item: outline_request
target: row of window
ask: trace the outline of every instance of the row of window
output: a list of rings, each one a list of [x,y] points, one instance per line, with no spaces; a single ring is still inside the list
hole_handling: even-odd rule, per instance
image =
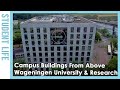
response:
[[[86,26],[85,28],[84,26],[83,31],[84,32],[86,33],[88,31]],[[47,28],[43,27],[43,32],[46,33],[47,33]],[[31,26],[30,31],[30,33],[34,33],[34,30]],[[71,31],[72,33],[76,30],[75,29],[74,27],[71,27]],[[81,27],[77,27],[77,32],[80,32],[81,31]],[[90,32],[93,32],[94,28],[95,27],[90,27]],[[40,28],[39,27],[36,29],[38,34],[39,32],[40,34]],[[24,33],[27,33],[27,29],[25,28],[23,28]]]
[[[80,49],[79,45],[78,47],[77,45],[75,48],[76,51],[79,51]],[[72,46],[70,46],[69,50],[72,51],[74,50],[74,47]],[[65,46],[64,48],[63,46],[63,51],[67,51],[67,46]],[[61,51],[62,47],[57,47],[57,51]],[[91,46],[88,46],[87,49],[89,52],[91,50]],[[80,50],[84,51],[85,50],[85,46],[82,46],[82,49]],[[26,47],[26,51],[30,51],[30,48],[28,47]],[[34,47],[32,47],[32,51],[36,51],[36,48]],[[56,49],[53,47],[51,47],[51,51],[54,51]],[[41,51],[42,51],[42,47],[38,47],[38,50]],[[48,51],[48,47],[44,47],[44,50],[47,51]]]
[[[34,33],[34,30],[31,26],[30,31],[30,33]],[[44,26],[43,31],[45,33],[47,33],[47,30]],[[27,33],[27,29],[25,28],[23,28],[24,33]],[[40,33],[40,28],[37,28],[37,33]]]
[[[87,40],[82,40],[81,44],[82,42],[82,45],[86,45],[87,44]],[[74,45],[74,40],[70,40],[70,45]],[[88,43],[88,45],[91,45],[92,44],[92,40],[89,40]],[[76,40],[76,43],[77,45],[80,44],[80,40]],[[31,45],[35,45],[35,41],[31,41]],[[44,41],[44,45],[48,45],[48,42],[46,41]],[[28,41],[25,41],[25,45],[29,45]],[[41,41],[38,41],[38,45],[41,45]]]
[[[72,61],[75,61],[78,62],[78,61],[90,61],[90,57],[86,57],[85,59],[84,57],[81,57],[80,60],[78,60],[78,57],[76,57],[73,59],[72,57],[71,58],[69,58],[69,61],[72,62]],[[49,58],[49,61],[48,58],[45,58],[45,60],[41,58],[39,58],[39,62],[44,62],[45,61],[47,63],[47,62],[55,62],[55,58]],[[67,58],[57,58],[57,62],[62,62],[63,61],[63,62],[66,62],[67,61]],[[33,62],[37,62],[37,59],[36,58],[33,58]],[[28,58],[28,61],[29,63],[32,62],[31,60],[31,58]],[[50,60],[50,59],[52,59]],[[44,60],[44,61],[43,60]]]
[[[80,34],[70,34],[70,39],[74,39],[76,35],[77,40],[78,39],[80,39]],[[83,34],[82,36],[83,38],[81,39],[86,39],[87,38],[87,34]],[[89,34],[89,39],[92,39],[93,38],[93,34]]]
[[[68,52],[62,52],[64,53],[58,52],[57,53],[56,52],[57,56],[61,56],[62,53],[64,55],[62,56],[67,56],[67,54]],[[76,55],[74,56],[79,56],[80,53],[78,52],[72,53],[74,52],[69,52],[70,57],[71,55],[72,57],[74,53]],[[48,52],[45,52],[44,56],[45,54],[45,57],[48,57]],[[55,54],[54,52],[51,52],[51,56],[55,56]],[[85,54],[85,52],[81,52],[81,56],[84,56]],[[42,57],[43,55],[43,53],[39,53],[39,56]],[[87,56],[90,56],[90,52],[87,52]],[[30,57],[30,53],[27,53],[27,57]],[[36,53],[33,53],[33,57],[36,57]]]
[[[77,35],[73,34],[70,34],[70,39],[74,39],[76,35],[76,39],[80,39],[80,34],[75,34]],[[87,34],[83,34],[83,38],[81,39],[86,39],[87,38]],[[26,40],[28,39],[28,35],[26,34],[24,34],[25,41]],[[93,34],[89,34],[89,39],[92,39],[93,38]],[[40,34],[37,34],[37,39],[41,39],[41,38]],[[44,39],[47,39],[48,38],[46,33],[45,35],[44,33]],[[29,35],[31,36],[31,39],[34,39],[34,34]]]

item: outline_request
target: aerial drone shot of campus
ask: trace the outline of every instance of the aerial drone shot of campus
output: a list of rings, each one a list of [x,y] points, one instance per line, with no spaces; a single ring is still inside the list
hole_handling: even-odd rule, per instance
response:
[[[117,71],[118,65],[118,17],[116,13],[83,13],[85,14],[71,13],[72,14],[62,13],[55,14],[53,13],[49,14],[45,13],[41,14],[42,13],[14,13],[13,16],[13,68],[14,66],[13,71],[14,72],[14,70],[31,71],[52,71],[56,70],[61,71],[59,70],[68,71],[74,71],[76,70],[83,71],[87,70],[89,72],[87,76],[91,76],[90,71],[90,70],[101,71]],[[40,64],[44,66],[45,63],[47,67],[48,66],[52,66],[52,64],[56,65],[57,66],[57,64],[64,64],[62,68],[56,67],[54,68],[50,67],[44,68],[41,67],[37,68],[37,66],[34,68],[26,68],[14,67],[20,64]],[[82,67],[82,65],[85,65],[88,64],[90,68],[88,68]],[[73,65],[78,65],[77,64],[83,68],[77,68]],[[70,67],[66,68],[67,66],[64,65],[70,65]],[[117,77],[117,74],[112,75]],[[53,73],[52,76],[56,76]],[[85,74],[81,74],[82,77]],[[15,73],[12,74],[14,74],[16,77]]]

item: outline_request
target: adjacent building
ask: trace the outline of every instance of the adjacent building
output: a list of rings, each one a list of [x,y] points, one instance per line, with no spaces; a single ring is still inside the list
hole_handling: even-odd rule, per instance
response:
[[[13,53],[13,59],[19,59],[24,58],[24,52],[22,48],[14,48]]]
[[[96,30],[96,24],[93,22],[82,17],[76,17],[69,15],[50,15],[46,16],[41,16],[35,17],[29,20],[22,22],[21,23],[20,28],[21,26],[21,31],[23,47],[25,59],[27,63],[67,63],[67,64],[71,62],[79,63],[83,63],[83,64],[91,62],[92,60],[93,49],[95,36]]]

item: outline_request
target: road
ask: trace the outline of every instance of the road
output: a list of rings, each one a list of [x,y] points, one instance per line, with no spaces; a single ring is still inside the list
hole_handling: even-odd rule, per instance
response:
[[[109,62],[111,55],[110,57],[107,53],[107,45],[111,44],[110,43],[110,40],[108,38],[102,37],[102,41],[100,43],[96,43],[94,46],[93,57],[93,62],[91,63],[98,64],[107,64]]]

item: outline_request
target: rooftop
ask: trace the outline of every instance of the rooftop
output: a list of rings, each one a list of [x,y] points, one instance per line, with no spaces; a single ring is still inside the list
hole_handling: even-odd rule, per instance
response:
[[[22,48],[14,48],[13,52],[16,53],[23,53],[24,52]]]
[[[48,23],[50,22],[55,23],[94,23],[94,22],[82,17],[78,16],[74,17],[76,16],[68,15],[49,15],[45,16],[40,16],[34,17],[26,21],[25,21],[21,23],[31,23],[35,22]]]

